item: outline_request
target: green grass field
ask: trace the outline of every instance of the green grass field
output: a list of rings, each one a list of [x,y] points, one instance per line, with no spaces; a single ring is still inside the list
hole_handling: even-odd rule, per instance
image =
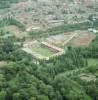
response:
[[[35,47],[32,49],[35,53],[36,52],[41,55],[47,57],[49,57],[54,54],[52,51],[47,48],[43,47]]]
[[[98,59],[88,59],[88,65],[90,66],[94,66],[98,64]]]

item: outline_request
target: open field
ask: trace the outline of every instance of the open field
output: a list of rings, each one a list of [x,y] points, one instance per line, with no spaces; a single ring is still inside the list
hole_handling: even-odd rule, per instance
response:
[[[63,46],[70,42],[73,38],[77,36],[79,34],[76,32],[67,32],[62,34],[50,36],[47,38],[46,37],[46,41],[60,47],[65,47]]]
[[[68,43],[68,45],[81,46],[88,46],[92,41],[93,40],[95,39],[96,35],[92,33],[90,33],[87,31],[76,31],[72,32],[67,32],[62,34],[49,36],[50,37],[46,38],[46,41],[53,44],[54,45],[59,46],[57,47],[62,47],[62,49],[65,45],[66,47]]]
[[[86,32],[81,32],[83,33],[79,33],[79,35],[71,41],[73,45],[78,46],[86,46],[90,44],[92,40],[94,40],[96,36],[97,35]]]

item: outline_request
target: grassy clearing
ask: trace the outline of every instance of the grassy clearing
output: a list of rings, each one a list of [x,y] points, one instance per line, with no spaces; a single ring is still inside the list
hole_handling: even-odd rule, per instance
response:
[[[2,30],[8,31],[12,33],[19,32],[20,30],[17,26],[13,25],[10,25],[6,26],[0,28]]]
[[[32,49],[34,52],[38,52],[37,53],[42,55],[43,56],[48,57],[54,54],[52,51],[47,48],[41,47],[35,47]]]
[[[90,66],[94,66],[98,64],[98,59],[88,59],[88,65]]]
[[[5,67],[3,66],[7,65],[7,62],[5,61],[0,61],[0,68]]]

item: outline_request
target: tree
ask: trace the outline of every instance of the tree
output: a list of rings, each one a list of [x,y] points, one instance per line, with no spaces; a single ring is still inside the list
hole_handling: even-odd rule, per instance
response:
[[[0,92],[0,100],[5,100],[6,96],[6,91],[1,90],[3,91]]]
[[[49,100],[48,96],[42,95],[38,95],[37,99],[38,97],[38,100]]]

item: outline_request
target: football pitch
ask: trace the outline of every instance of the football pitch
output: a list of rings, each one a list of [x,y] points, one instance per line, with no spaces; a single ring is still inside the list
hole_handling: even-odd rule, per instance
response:
[[[41,47],[34,47],[32,50],[37,53],[43,56],[48,57],[52,56],[52,55],[55,53],[50,50],[50,49],[43,47],[39,46]]]

